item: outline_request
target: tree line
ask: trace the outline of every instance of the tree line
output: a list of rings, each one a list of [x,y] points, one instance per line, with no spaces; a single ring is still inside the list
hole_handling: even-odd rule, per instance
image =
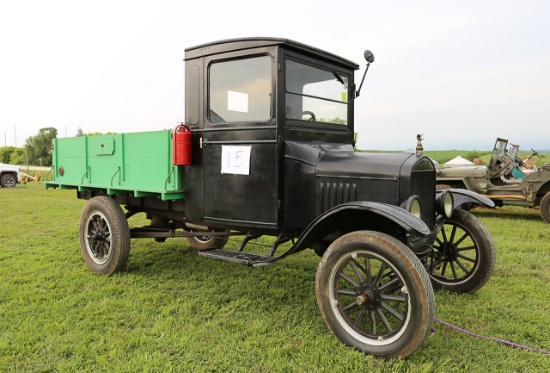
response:
[[[52,127],[46,127],[40,129],[37,135],[30,137],[26,139],[24,148],[18,148],[11,146],[0,148],[0,162],[5,163],[21,165],[26,165],[26,164],[42,166],[52,166],[52,140],[57,137],[57,129]]]
[[[50,127],[44,127],[39,130],[37,135],[27,138],[25,142],[25,146],[22,148],[12,146],[0,147],[0,163],[19,165],[27,165],[44,166],[48,167],[52,165],[52,155],[53,151],[52,140],[57,137],[58,132],[56,128]],[[78,128],[76,136],[98,135],[103,133],[83,133],[82,129]]]

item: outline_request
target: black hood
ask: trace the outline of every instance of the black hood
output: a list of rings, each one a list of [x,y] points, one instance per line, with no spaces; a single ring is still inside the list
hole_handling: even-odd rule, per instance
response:
[[[350,152],[334,152],[322,154],[318,162],[316,168],[316,175],[319,177],[327,176],[332,177],[360,178],[397,180],[399,174],[402,166],[406,160],[415,155],[408,153],[372,153]]]

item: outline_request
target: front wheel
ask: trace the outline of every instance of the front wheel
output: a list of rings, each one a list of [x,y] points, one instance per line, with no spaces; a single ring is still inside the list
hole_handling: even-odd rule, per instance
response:
[[[457,293],[473,293],[484,285],[492,275],[496,259],[496,251],[494,243],[487,229],[477,217],[463,209],[456,209],[451,218],[447,220],[438,235],[432,251],[425,257],[426,267],[435,289],[443,288]]]
[[[404,244],[392,237],[378,232],[368,231],[360,231],[347,234],[337,239],[329,246],[318,267],[316,278],[316,291],[317,301],[326,324],[335,336],[345,344],[371,355],[383,358],[405,357],[413,353],[423,342],[431,330],[435,309],[434,293],[428,276],[421,262]]]
[[[2,175],[0,179],[0,185],[5,188],[9,188],[14,187],[17,183],[17,177],[12,174],[7,173],[7,174]]]
[[[81,251],[84,259],[89,268],[95,272],[106,275],[110,275],[124,268],[128,260],[130,248],[130,234],[127,220],[121,207],[110,196],[98,196],[92,198],[84,207],[81,215],[79,232]]]
[[[540,210],[541,216],[542,218],[545,222],[550,223],[550,192],[549,192],[545,194],[541,200],[540,206]]]

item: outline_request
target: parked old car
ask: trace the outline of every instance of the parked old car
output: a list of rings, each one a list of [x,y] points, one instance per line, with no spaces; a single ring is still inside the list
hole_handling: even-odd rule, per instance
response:
[[[0,186],[4,188],[8,188],[15,187],[16,183],[21,183],[22,177],[22,173],[20,167],[18,166],[11,165],[0,163]]]
[[[443,168],[437,169],[437,189],[456,188],[464,188],[481,194],[493,200],[496,206],[511,205],[531,207],[540,206],[540,212],[543,220],[550,224],[550,163],[526,173],[519,169],[523,162],[518,156],[519,146],[511,144],[505,139],[497,138],[492,153],[491,159],[488,166],[466,166]],[[533,150],[533,156],[539,155]]]
[[[93,272],[109,275],[123,269],[129,257],[131,238],[151,238],[161,241],[174,237],[185,237],[201,256],[254,266],[269,266],[309,248],[322,257],[316,274],[316,295],[320,310],[330,330],[345,344],[381,358],[406,357],[415,351],[430,333],[435,311],[434,287],[469,294],[484,286],[492,274],[496,258],[494,243],[484,224],[470,212],[454,208],[465,202],[494,206],[490,200],[464,189],[436,192],[435,166],[421,151],[420,135],[416,153],[354,153],[354,104],[362,86],[356,87],[354,74],[360,65],[336,55],[292,40],[275,38],[244,38],[214,42],[188,48],[185,53],[185,122],[172,130],[54,139],[53,178],[45,187],[75,189],[77,198],[89,201],[82,210],[79,233],[82,257]],[[262,254],[248,250],[248,243],[261,236],[272,236],[272,246]],[[127,219],[144,212],[152,224],[130,229]],[[241,236],[238,250],[224,249],[229,236]],[[367,68],[374,60],[373,53],[366,51]]]

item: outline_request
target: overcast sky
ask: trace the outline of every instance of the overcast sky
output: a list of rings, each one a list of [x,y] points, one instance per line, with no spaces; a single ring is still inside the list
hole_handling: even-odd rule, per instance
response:
[[[299,1],[222,0],[184,1],[97,1],[24,1],[0,0],[0,146],[22,144],[42,127],[57,127],[59,137],[74,136],[80,126],[84,132],[133,132],[171,128],[184,119],[184,49],[201,43],[236,37],[262,36],[288,38],[340,55],[361,65],[355,80],[360,81],[365,66],[363,51],[370,48],[377,59],[371,66],[360,96],[356,102],[356,130],[359,134],[359,148],[401,150],[416,146],[416,134],[423,133],[425,150],[458,149],[491,149],[496,137],[504,137],[524,148],[550,149],[550,1],[504,0],[329,1],[325,0]]]

